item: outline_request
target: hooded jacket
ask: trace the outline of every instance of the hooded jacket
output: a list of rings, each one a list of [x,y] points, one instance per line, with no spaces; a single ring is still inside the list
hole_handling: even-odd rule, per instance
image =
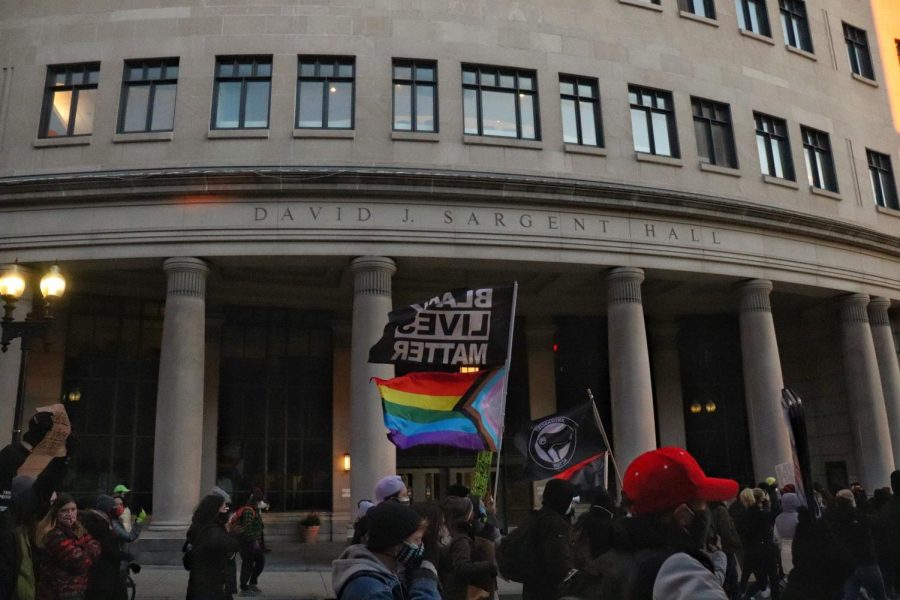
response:
[[[333,563],[332,586],[336,595],[339,600],[441,600],[441,595],[438,589],[436,568],[429,562],[424,560],[421,567],[412,573],[411,580],[408,585],[400,579],[397,573],[393,572],[362,544],[349,546]]]
[[[794,493],[785,493],[782,498],[782,513],[777,516],[775,520],[775,525],[778,536],[782,539],[793,540],[798,521],[798,510],[801,505],[800,497]]]

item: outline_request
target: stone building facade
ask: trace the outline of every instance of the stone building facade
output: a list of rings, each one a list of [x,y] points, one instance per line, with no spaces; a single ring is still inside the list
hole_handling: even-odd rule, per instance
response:
[[[70,279],[48,349],[30,352],[24,383],[24,411],[65,397],[82,445],[71,489],[87,495],[125,480],[153,511],[155,528],[181,530],[201,494],[219,482],[239,494],[263,484],[278,511],[323,510],[342,523],[383,473],[402,472],[419,500],[469,476],[472,454],[433,448],[397,453],[385,438],[373,376],[392,376],[394,369],[365,362],[391,308],[454,287],[520,282],[507,429],[596,395],[621,463],[656,445],[686,445],[710,471],[753,482],[790,458],[790,441],[781,415],[780,389],[790,386],[807,404],[814,479],[837,487],[857,478],[870,489],[883,486],[900,458],[900,381],[896,344],[900,295],[900,211],[894,178],[900,139],[900,11],[891,0],[865,2],[744,0],[438,1],[159,0],[155,2],[73,0],[51,3],[9,2],[0,20],[0,264],[16,262],[35,273],[56,262]],[[533,503],[533,490],[516,479],[521,459],[505,451],[501,471],[503,507],[512,521]],[[0,359],[0,424],[14,423],[20,355],[16,343]],[[21,319],[33,300],[26,295],[16,309]]]

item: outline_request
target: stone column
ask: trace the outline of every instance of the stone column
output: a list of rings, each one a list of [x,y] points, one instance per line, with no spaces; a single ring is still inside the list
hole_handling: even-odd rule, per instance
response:
[[[869,325],[867,307],[870,298],[864,294],[851,294],[844,297],[840,306],[845,371],[853,438],[857,451],[861,474],[860,478],[864,487],[871,490],[889,485],[891,473],[894,469],[894,460],[884,396],[872,333]]]
[[[387,257],[365,256],[351,260],[351,269],[354,275],[354,292],[351,334],[350,400],[351,440],[351,508],[355,509],[358,501],[365,498],[374,499],[374,484],[383,476],[396,473],[396,448],[387,440],[380,397],[376,387],[370,381],[371,377],[388,378],[395,376],[393,365],[368,363],[369,350],[380,338],[392,307],[391,288],[391,279],[396,270],[395,262]]]
[[[17,338],[11,342],[6,352],[0,355],[0,449],[12,441],[14,429],[23,424],[17,424],[15,420],[17,415],[15,413],[20,381],[20,371],[22,364],[21,338]],[[28,288],[16,304],[13,316],[16,321],[23,320],[32,308],[32,295],[33,283],[30,279],[30,272],[20,267],[20,271],[28,282]],[[0,301],[0,315],[2,315],[2,301]],[[23,406],[23,420],[26,413]]]
[[[656,383],[657,421],[661,446],[675,446],[686,449],[686,439],[683,402],[680,372],[680,363],[677,340],[678,324],[672,318],[661,322],[651,322],[650,334],[653,350],[653,372]]]
[[[205,350],[205,284],[209,270],[205,262],[196,258],[180,257],[167,259],[164,265],[168,280],[160,359],[154,453],[153,497],[154,501],[152,528],[158,530],[181,530],[187,527],[201,495],[201,461],[203,445]]]
[[[613,433],[613,443],[617,461],[622,471],[640,454],[656,448],[655,423],[648,349],[640,286],[644,279],[643,269],[628,267],[620,267],[612,270],[606,277],[608,288],[608,337]]]
[[[895,466],[900,464],[900,367],[890,319],[888,312],[891,304],[889,299],[877,297],[871,299],[868,308],[868,315],[878,364],[889,428]]]
[[[770,476],[775,476],[775,465],[793,462],[789,430],[783,415],[782,392],[784,385],[779,353],[770,302],[771,281],[754,279],[739,284],[736,288],[739,298],[739,311],[741,346],[744,385],[755,478],[758,482]]]
[[[203,424],[200,497],[207,495],[216,484],[217,478],[217,468],[219,397],[219,382],[221,351],[221,329],[224,319],[221,315],[206,318],[206,335],[204,381]]]

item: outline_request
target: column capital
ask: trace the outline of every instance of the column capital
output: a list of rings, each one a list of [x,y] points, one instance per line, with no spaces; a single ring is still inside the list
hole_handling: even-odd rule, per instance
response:
[[[739,297],[739,313],[760,312],[771,312],[770,294],[774,286],[771,281],[760,279],[754,279],[737,283],[734,288]]]
[[[610,305],[617,304],[641,304],[642,302],[640,287],[645,278],[643,269],[632,267],[617,267],[608,272],[605,278],[608,283],[608,302]]]
[[[205,297],[206,279],[209,272],[209,268],[206,262],[200,259],[189,257],[173,257],[164,261],[163,269],[168,276],[167,295],[174,296],[182,296]]]
[[[868,323],[868,316],[867,307],[870,301],[869,296],[865,294],[856,293],[843,296],[840,301],[840,309],[839,309],[841,321],[845,323]]]
[[[354,274],[354,294],[368,296],[391,296],[391,278],[397,270],[396,263],[388,257],[370,256],[363,256],[352,259],[350,265],[351,270]]]
[[[874,326],[890,326],[891,324],[888,312],[891,305],[891,301],[883,297],[872,297],[868,305],[868,315],[870,324]]]

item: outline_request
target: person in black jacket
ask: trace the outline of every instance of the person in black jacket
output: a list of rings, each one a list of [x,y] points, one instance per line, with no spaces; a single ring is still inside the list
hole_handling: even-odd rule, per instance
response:
[[[546,483],[542,499],[542,508],[536,513],[535,546],[536,561],[540,568],[535,570],[533,577],[523,582],[522,600],[550,600],[556,597],[558,588],[574,566],[574,559],[570,539],[570,523],[576,489],[570,482],[559,479],[552,479]]]
[[[124,549],[123,542],[114,530],[114,522],[116,508],[114,498],[102,494],[96,500],[94,509],[80,512],[79,519],[93,538],[99,542],[101,547],[101,554],[93,563],[89,574],[88,585],[85,596],[85,600],[124,600],[127,596],[126,582],[128,564],[133,557]]]
[[[226,530],[227,520],[227,505],[222,495],[210,494],[203,498],[194,513],[191,525],[187,533],[185,547],[189,556],[186,560],[186,567],[190,567],[190,572],[186,600],[230,600],[234,597],[227,587],[233,571],[231,560],[240,549],[240,527],[235,527],[230,531]]]
[[[19,469],[24,463],[30,454],[34,446],[41,442],[47,433],[51,430],[53,425],[51,413],[42,411],[35,414],[28,423],[28,429],[22,436],[22,440],[9,444],[0,450],[0,524],[4,519],[5,513],[10,503],[12,492],[12,481],[17,475]],[[56,459],[57,465],[64,463],[64,459]]]
[[[838,540],[832,530],[829,519],[815,519],[807,507],[801,505],[798,509],[798,522],[793,539],[792,550],[793,570],[789,573],[788,582],[781,600],[817,600],[830,599],[838,597],[846,580],[854,570],[854,558]]]
[[[834,506],[826,512],[825,518],[829,521],[836,538],[854,558],[854,570],[844,585],[844,598],[857,598],[861,587],[865,589],[869,597],[875,600],[886,600],[887,596],[884,583],[875,552],[875,546],[870,526],[865,515],[858,513],[853,491],[841,490],[836,494]]]
[[[740,536],[744,559],[740,587],[745,597],[750,597],[757,592],[769,587],[772,600],[779,600],[779,586],[778,567],[780,556],[779,548],[774,544],[774,517],[760,505],[756,490],[744,489],[739,496],[746,509],[734,523]],[[754,575],[754,582],[748,586],[749,576]]]

